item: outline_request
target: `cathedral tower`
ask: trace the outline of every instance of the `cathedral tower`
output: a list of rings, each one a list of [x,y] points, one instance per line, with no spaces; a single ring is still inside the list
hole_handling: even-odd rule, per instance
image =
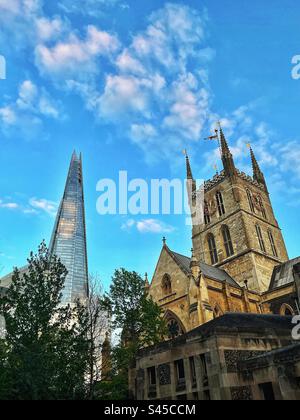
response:
[[[248,176],[236,168],[231,151],[223,131],[220,126],[219,135],[220,151],[224,169],[221,173],[216,175],[204,184],[204,223],[200,224],[193,222],[193,247],[198,260],[226,270],[241,286],[246,286],[250,289],[265,292],[269,286],[274,267],[288,260],[286,246],[279,226],[274,214],[265,178],[252,149],[250,149],[253,171],[253,177]],[[189,161],[187,177],[193,181],[191,166]],[[195,195],[195,191],[189,191],[190,201]]]

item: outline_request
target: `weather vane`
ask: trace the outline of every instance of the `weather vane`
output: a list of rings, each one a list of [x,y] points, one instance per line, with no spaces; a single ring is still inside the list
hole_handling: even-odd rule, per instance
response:
[[[219,134],[219,130],[221,131],[221,124],[219,120],[217,123],[219,127],[219,129],[216,128],[215,131],[214,129],[215,134],[208,137],[203,140],[210,141],[218,140],[218,144],[221,157],[222,156],[222,152],[220,140]]]
[[[214,163],[213,168],[216,172],[217,176],[219,174],[218,167],[218,166],[219,165],[215,164]]]

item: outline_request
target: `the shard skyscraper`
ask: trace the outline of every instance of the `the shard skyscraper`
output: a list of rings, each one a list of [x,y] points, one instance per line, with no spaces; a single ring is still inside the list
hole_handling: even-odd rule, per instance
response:
[[[78,157],[74,151],[72,157],[63,197],[58,212],[49,248],[51,253],[58,256],[66,267],[68,272],[63,293],[63,304],[73,303],[77,298],[84,299],[88,296],[88,269],[87,256],[86,233],[82,168],[82,162],[81,155]]]

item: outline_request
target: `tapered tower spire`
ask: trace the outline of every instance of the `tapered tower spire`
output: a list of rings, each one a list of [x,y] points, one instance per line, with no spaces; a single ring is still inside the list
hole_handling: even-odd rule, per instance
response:
[[[85,301],[88,296],[88,267],[84,201],[84,197],[82,175],[82,159],[74,151],[72,157],[63,197],[60,204],[49,248],[50,254],[58,256],[68,271],[65,281],[62,300],[62,304],[69,304],[73,303],[78,299]]]
[[[220,141],[221,155],[224,168],[226,175],[231,176],[235,174],[236,170],[233,158],[233,156],[228,145],[227,141],[222,128],[221,124],[219,124],[220,130]]]
[[[253,172],[253,179],[259,183],[265,186],[266,190],[267,188],[267,187],[264,175],[262,171],[261,170],[255,155],[253,150],[251,146],[250,148],[250,152],[252,164]]]
[[[192,205],[193,201],[193,197],[196,192],[197,186],[196,187],[196,182],[194,179],[193,175],[189,158],[189,157],[186,150],[185,153],[184,151],[186,158],[187,184],[187,188],[190,206]]]
[[[189,157],[187,153],[186,154],[186,164],[187,174],[187,178],[188,180],[192,180],[194,179],[193,176],[191,167]]]
[[[148,273],[146,273],[145,276],[145,291],[147,294],[150,288],[150,285],[148,277]]]

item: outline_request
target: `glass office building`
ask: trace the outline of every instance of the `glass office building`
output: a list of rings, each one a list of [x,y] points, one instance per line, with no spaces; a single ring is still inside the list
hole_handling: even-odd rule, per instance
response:
[[[78,157],[75,151],[72,157],[67,180],[64,193],[57,216],[50,244],[50,253],[58,256],[66,267],[68,272],[63,293],[63,304],[73,303],[77,298],[84,299],[88,296],[88,270],[87,257],[86,234],[84,200],[82,169],[82,162],[81,155]]]

